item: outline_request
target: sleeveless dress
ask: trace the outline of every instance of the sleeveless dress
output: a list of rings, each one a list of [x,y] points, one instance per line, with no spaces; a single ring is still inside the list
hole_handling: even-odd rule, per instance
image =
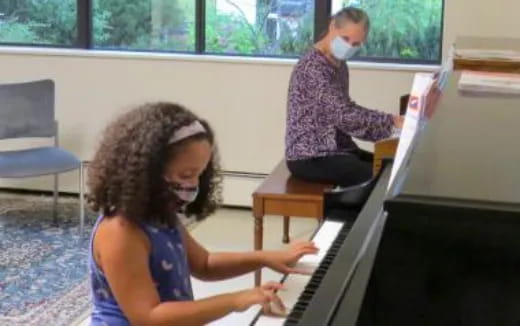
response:
[[[160,227],[143,224],[140,226],[147,236],[151,245],[151,250],[149,260],[149,267],[160,297],[161,302],[172,301],[192,301],[193,297],[189,266],[180,231],[175,227]],[[130,326],[129,322],[118,305],[111,291],[103,272],[99,269],[93,257],[93,240],[99,225],[104,217],[100,217],[95,224],[90,241],[89,266],[89,272],[91,280],[91,288],[93,304],[93,310],[91,316],[91,326]]]

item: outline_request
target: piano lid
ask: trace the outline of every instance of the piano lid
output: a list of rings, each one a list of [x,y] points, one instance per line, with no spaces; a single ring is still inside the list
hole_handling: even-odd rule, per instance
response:
[[[408,200],[426,203],[444,202],[455,203],[470,207],[476,204],[490,204],[495,208],[511,211],[520,212],[520,151],[518,147],[520,132],[520,97],[488,96],[461,94],[458,90],[459,73],[453,73],[437,108],[437,112],[419,138],[411,158],[406,177],[396,199],[402,203]]]

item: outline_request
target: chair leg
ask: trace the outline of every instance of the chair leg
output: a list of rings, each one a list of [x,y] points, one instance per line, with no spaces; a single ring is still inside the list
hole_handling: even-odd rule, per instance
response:
[[[80,226],[79,231],[81,236],[83,234],[84,224],[85,213],[84,204],[84,172],[83,165],[81,162],[79,170],[79,195],[80,209]]]
[[[290,217],[288,216],[284,216],[283,225],[283,243],[287,244],[290,240],[289,237],[289,231]]]
[[[60,175],[56,174],[54,176],[54,182],[53,201],[53,222],[54,226],[58,226],[58,212],[57,212],[59,184],[59,176]]]

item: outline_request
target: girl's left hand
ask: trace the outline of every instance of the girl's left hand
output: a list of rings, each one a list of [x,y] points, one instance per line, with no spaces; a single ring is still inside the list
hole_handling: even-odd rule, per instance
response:
[[[303,241],[291,244],[287,249],[278,251],[263,251],[263,262],[265,266],[283,274],[308,274],[308,271],[297,269],[293,267],[303,255],[316,254],[319,250],[312,241]]]

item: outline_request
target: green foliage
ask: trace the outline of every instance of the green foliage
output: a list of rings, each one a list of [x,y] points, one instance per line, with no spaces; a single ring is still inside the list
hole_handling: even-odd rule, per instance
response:
[[[185,22],[185,14],[177,0],[139,0],[130,2],[125,0],[95,0],[94,15],[95,19],[94,24],[94,45],[100,47],[138,49],[147,50],[151,49],[160,50],[188,50],[194,46],[194,42],[187,40],[178,30],[184,28]]]
[[[33,25],[33,30],[45,43],[68,44],[73,44],[76,39],[76,24],[77,18],[76,1],[66,0],[48,0],[44,1],[36,0],[32,0],[30,5],[31,7],[28,14],[30,14],[29,21],[36,22]]]
[[[410,59],[438,60],[440,56],[442,0],[357,0],[357,6],[366,10],[371,20],[371,28],[367,43],[359,54],[361,56]],[[345,0],[344,5],[348,5],[351,1]]]
[[[264,43],[263,35],[259,33],[255,26],[249,23],[244,15],[221,13],[217,11],[214,2],[210,1],[206,9],[206,27],[205,31],[206,37],[206,51],[214,53],[225,53],[254,54],[261,50]]]
[[[195,0],[92,0],[94,5],[93,16],[93,40],[96,47],[153,50],[193,51],[195,47]],[[268,14],[277,12],[278,0],[257,0],[256,21],[251,24],[235,0],[225,0],[237,9],[233,14],[217,10],[215,0],[206,0],[206,52],[218,53],[285,55],[298,56],[313,44],[314,13],[310,11],[301,17],[279,17],[268,21]],[[391,58],[437,60],[440,54],[441,14],[442,0],[355,0],[356,5],[366,10],[371,19],[372,26],[368,41],[360,53],[362,56]],[[73,45],[76,40],[76,0],[0,0],[0,42],[33,43],[67,45]],[[353,0],[343,0],[345,6]]]
[[[151,31],[151,2],[140,0],[136,1],[116,0],[93,0],[94,8],[93,10],[95,19],[93,26],[102,33],[94,33],[93,37],[94,45],[102,47],[123,47],[134,48],[139,46],[146,47],[150,43],[149,38],[141,39],[141,37],[150,35]]]
[[[0,42],[9,43],[35,43],[39,42],[37,35],[35,35],[30,27],[26,24],[22,24],[12,20],[8,21],[4,21],[0,22]]]
[[[96,46],[120,48],[141,49],[187,50],[194,49],[194,39],[190,40],[182,33],[182,29],[187,27],[185,21],[185,13],[181,8],[193,8],[193,0],[93,0],[94,7],[93,14],[93,41]],[[72,45],[76,40],[76,25],[77,19],[76,0],[0,0],[0,41],[5,42],[57,44]],[[152,17],[153,13],[157,14],[156,18],[158,22],[155,26]],[[190,16],[194,17],[194,10]]]
[[[76,0],[47,0],[43,1],[35,0],[2,0],[0,6],[0,11],[3,15],[0,18],[0,39],[6,43],[8,38],[12,42],[55,44],[60,44],[69,45],[73,44],[76,38]]]
[[[314,18],[313,13],[307,13],[304,17],[300,28],[294,37],[291,35],[291,31],[288,29],[286,25],[282,25],[282,30],[280,42],[280,50],[281,54],[288,55],[297,56],[309,49],[312,46],[314,37],[314,26],[313,22]]]
[[[219,12],[215,7],[214,2],[208,2],[206,14],[206,51],[216,53],[231,53],[253,55],[253,54],[274,55],[283,55],[298,56],[308,48],[313,42],[313,21],[314,17],[312,12],[307,13],[304,17],[298,18],[296,30],[290,28],[287,22],[282,18],[278,19],[280,34],[279,38],[269,34],[267,26],[269,13],[277,12],[276,0],[263,0],[257,2],[257,6],[256,23],[250,23],[245,14],[235,2],[231,0],[227,0],[229,4],[234,5],[237,10],[233,13],[229,13]]]
[[[94,13],[93,18],[93,22],[92,26],[93,30],[93,38],[101,44],[106,44],[111,37],[110,33],[110,29],[108,28],[111,15],[108,11],[103,10],[99,10]]]

